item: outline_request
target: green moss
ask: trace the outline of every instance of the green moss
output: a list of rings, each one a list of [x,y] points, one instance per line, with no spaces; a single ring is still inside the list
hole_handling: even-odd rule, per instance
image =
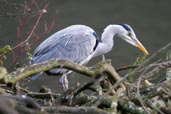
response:
[[[4,46],[4,47],[0,49],[0,54],[4,54],[10,51],[12,51],[12,49],[10,45],[8,45]]]

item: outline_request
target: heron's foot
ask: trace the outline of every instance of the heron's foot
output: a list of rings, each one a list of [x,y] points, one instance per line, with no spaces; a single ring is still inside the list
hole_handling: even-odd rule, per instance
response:
[[[60,79],[59,80],[60,84],[61,84],[64,91],[67,91],[68,89],[68,82],[67,75],[62,75]]]

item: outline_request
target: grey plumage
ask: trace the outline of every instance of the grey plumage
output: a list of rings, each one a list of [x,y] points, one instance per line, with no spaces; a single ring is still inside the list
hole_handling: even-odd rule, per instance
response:
[[[55,33],[48,38],[39,45],[34,52],[32,59],[31,64],[39,63],[53,58],[59,58],[64,59],[80,64],[84,64],[84,62],[88,61],[88,56],[90,56],[93,52],[97,46],[98,40],[97,36],[94,30],[87,26],[83,25],[72,25]],[[56,68],[45,72],[51,74],[62,74],[68,72],[68,70],[63,68]],[[36,74],[33,78],[35,77],[36,79],[39,74]]]

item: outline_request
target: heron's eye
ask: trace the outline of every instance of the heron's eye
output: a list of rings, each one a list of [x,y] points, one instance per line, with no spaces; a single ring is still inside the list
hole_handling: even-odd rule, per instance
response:
[[[127,35],[130,37],[132,36],[132,35],[129,31]]]

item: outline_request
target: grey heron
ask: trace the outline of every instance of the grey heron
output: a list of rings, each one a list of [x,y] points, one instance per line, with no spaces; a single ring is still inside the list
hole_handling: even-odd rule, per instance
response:
[[[65,59],[73,62],[82,65],[86,63],[91,59],[97,56],[102,55],[111,51],[114,44],[114,40],[115,36],[117,36],[124,40],[128,43],[136,47],[137,47],[143,52],[148,55],[148,52],[137,38],[132,28],[127,24],[112,24],[107,26],[102,34],[101,39],[101,43],[95,31],[91,28],[85,25],[72,25],[61,30],[55,33],[48,38],[39,45],[35,50],[32,57],[31,64],[34,64],[42,62],[50,59],[55,58]],[[67,69],[61,68],[55,68],[47,71],[46,72],[47,74],[56,75],[61,75],[60,82],[62,85],[64,89],[68,89],[68,85],[67,74],[71,73],[72,72]],[[35,79],[42,73],[39,73],[32,76],[31,79]]]

